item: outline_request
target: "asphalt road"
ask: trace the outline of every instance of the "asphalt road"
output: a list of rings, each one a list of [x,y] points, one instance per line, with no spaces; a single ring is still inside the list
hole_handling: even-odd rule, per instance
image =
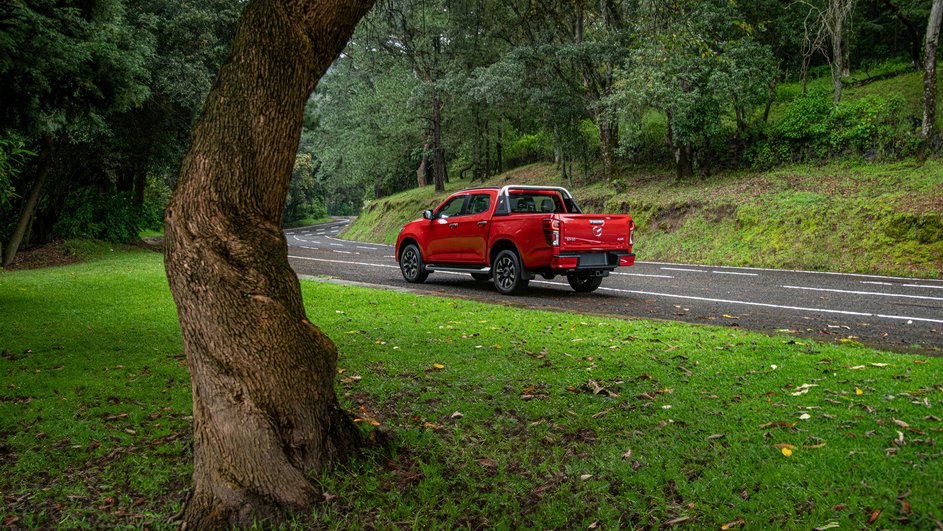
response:
[[[537,277],[523,296],[501,296],[491,283],[476,282],[467,274],[433,272],[424,284],[408,284],[403,278],[393,256],[393,246],[338,239],[338,234],[350,220],[342,220],[324,224],[286,230],[290,263],[300,276],[326,276],[347,281],[426,292],[440,296],[468,298],[487,302],[555,311],[561,310],[630,318],[651,318],[747,328],[767,333],[812,338],[823,341],[850,339],[883,349],[943,356],[943,280],[903,278],[886,276],[677,264],[640,261],[634,266],[616,269],[593,294],[576,294],[561,276],[549,281]],[[644,256],[644,246],[636,247],[637,254]]]

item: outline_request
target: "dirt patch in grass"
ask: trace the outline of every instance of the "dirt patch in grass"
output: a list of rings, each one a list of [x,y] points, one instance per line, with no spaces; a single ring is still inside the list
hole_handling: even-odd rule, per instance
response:
[[[683,225],[687,217],[698,211],[703,205],[697,202],[686,202],[666,206],[659,209],[657,214],[652,218],[651,225],[656,227],[661,231],[669,233],[673,232]]]
[[[79,257],[71,253],[64,241],[55,241],[48,244],[25,249],[18,252],[15,257],[13,263],[4,270],[24,270],[67,265],[80,261]]]

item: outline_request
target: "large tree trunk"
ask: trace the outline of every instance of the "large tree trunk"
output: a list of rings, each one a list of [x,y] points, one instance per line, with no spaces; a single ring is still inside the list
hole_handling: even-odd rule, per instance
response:
[[[185,526],[195,528],[244,527],[308,507],[320,497],[308,477],[355,449],[359,441],[354,424],[338,404],[334,391],[336,349],[332,341],[306,319],[297,278],[287,260],[287,245],[281,229],[282,214],[299,139],[305,102],[320,78],[345,45],[356,24],[373,3],[369,0],[339,1],[252,0],[243,11],[228,62],[222,67],[199,120],[165,219],[165,264],[179,317],[192,383],[194,430],[194,491],[183,512]]]
[[[924,110],[921,134],[925,141],[931,140],[935,133],[936,107],[936,60],[941,22],[943,15],[943,0],[934,0],[932,6],[927,28],[924,61]]]
[[[610,182],[615,174],[615,153],[618,142],[618,123],[601,113],[597,117],[597,126],[600,136],[600,152],[603,168],[603,178],[606,183]]]
[[[444,185],[447,180],[446,171],[445,155],[441,137],[442,103],[440,96],[436,93],[433,97],[432,108],[432,138],[433,154],[433,176],[436,192],[444,192]]]
[[[14,230],[2,253],[2,267],[11,265],[22,241],[34,217],[40,196],[52,165],[53,143],[48,137],[42,140],[41,153],[37,165],[36,177],[29,195],[23,204]]]
[[[428,143],[423,145],[421,160],[420,164],[417,170],[417,184],[420,188],[428,184],[428,177],[427,179],[428,171],[427,167],[428,153]]]
[[[844,19],[838,15],[835,20],[835,25],[834,30],[831,36],[832,52],[832,62],[831,69],[833,88],[833,103],[838,104],[841,98],[842,92],[842,77],[844,70],[844,62],[845,55],[842,48]]]

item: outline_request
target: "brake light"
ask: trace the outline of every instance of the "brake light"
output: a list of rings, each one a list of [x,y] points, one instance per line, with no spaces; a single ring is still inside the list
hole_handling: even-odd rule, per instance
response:
[[[634,231],[636,227],[634,222],[635,221],[630,219],[629,229],[628,234],[628,243],[630,246],[634,245]]]
[[[545,238],[548,245],[558,247],[560,243],[560,221],[556,219],[544,220],[543,226]]]

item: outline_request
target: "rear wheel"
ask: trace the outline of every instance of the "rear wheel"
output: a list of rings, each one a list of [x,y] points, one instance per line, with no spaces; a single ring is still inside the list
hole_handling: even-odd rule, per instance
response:
[[[574,275],[567,275],[567,279],[572,288],[577,292],[582,293],[589,293],[595,291],[601,285],[602,277],[596,276]]]
[[[425,265],[422,258],[421,252],[416,244],[408,244],[401,253],[400,262],[400,266],[403,277],[407,282],[414,283],[422,283],[427,279],[429,272],[425,269]]]
[[[483,281],[488,281],[492,278],[492,274],[482,273],[472,273],[471,275],[476,281],[485,282]]]
[[[492,270],[493,272],[494,284],[499,292],[506,295],[512,295],[517,294],[526,288],[530,281],[525,277],[522,265],[520,259],[515,251],[511,250],[502,250],[495,259]]]

